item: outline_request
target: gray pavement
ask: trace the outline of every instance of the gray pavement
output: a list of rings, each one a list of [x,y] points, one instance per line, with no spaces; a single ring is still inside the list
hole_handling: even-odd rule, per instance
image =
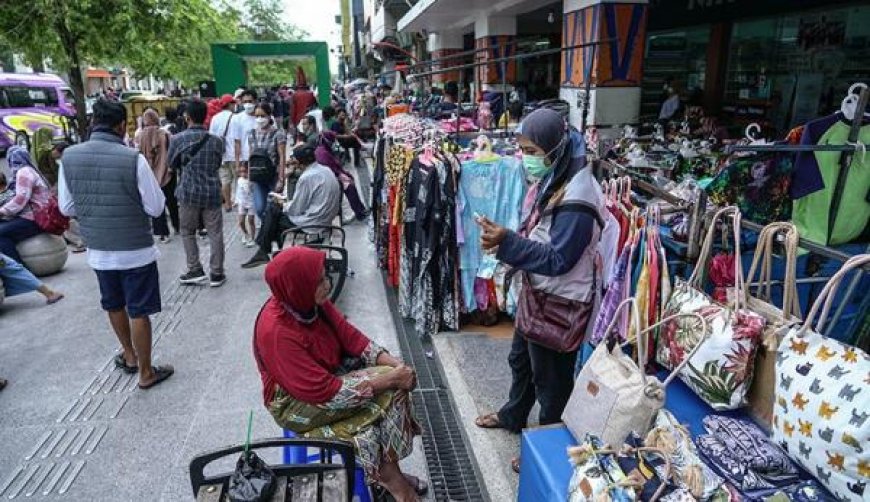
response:
[[[153,390],[139,391],[134,378],[120,373],[110,363],[118,345],[99,306],[96,280],[83,255],[71,255],[63,272],[44,280],[67,296],[56,305],[46,307],[37,293],[9,298],[0,306],[0,374],[11,382],[0,395],[0,494],[8,500],[125,501],[155,500],[174,501],[193,500],[187,469],[193,455],[219,447],[243,442],[248,412],[254,410],[253,438],[273,437],[282,434],[262,405],[260,380],[250,349],[253,321],[268,292],[262,277],[263,269],[243,270],[238,267],[253,251],[241,246],[234,216],[226,221],[228,283],[217,289],[176,284],[185,264],[180,238],[161,246],[160,268],[164,311],[154,318],[156,363],[173,363],[176,375]],[[347,281],[339,305],[355,325],[394,353],[399,353],[395,330],[364,225],[347,227],[351,266],[357,274]],[[428,478],[419,441],[414,455],[403,464],[406,471]],[[273,461],[279,458],[277,450],[266,457]],[[220,470],[230,470],[230,464],[222,464]],[[204,256],[209,246],[201,242]]]

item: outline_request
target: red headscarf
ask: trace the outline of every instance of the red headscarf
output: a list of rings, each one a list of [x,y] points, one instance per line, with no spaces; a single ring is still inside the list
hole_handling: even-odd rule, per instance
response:
[[[264,402],[267,407],[272,400],[277,386],[296,399],[313,404],[320,404],[331,400],[341,387],[341,380],[333,374],[340,364],[343,356],[359,357],[371,341],[351,325],[330,301],[318,307],[315,302],[315,293],[325,270],[325,254],[320,251],[300,246],[287,249],[278,254],[266,267],[265,279],[273,294],[263,307],[255,327],[254,350],[263,383]]]

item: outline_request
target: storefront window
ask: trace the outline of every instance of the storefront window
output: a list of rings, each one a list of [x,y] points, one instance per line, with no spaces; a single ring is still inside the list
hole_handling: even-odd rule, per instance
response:
[[[870,6],[859,6],[802,13],[768,19],[734,22],[723,109],[736,127],[754,120],[780,133],[793,126],[837,110],[850,84],[859,81],[867,81],[870,76]]]
[[[662,102],[666,99],[664,88],[667,84],[675,86],[687,100],[699,99],[703,93],[706,68],[706,53],[710,35],[710,27],[705,25],[676,31],[650,33],[648,37],[645,57],[641,116],[646,119],[657,119]]]

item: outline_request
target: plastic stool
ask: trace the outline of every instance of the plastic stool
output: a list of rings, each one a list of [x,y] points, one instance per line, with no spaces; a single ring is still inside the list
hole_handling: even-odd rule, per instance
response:
[[[287,464],[306,464],[311,461],[320,461],[319,455],[314,455],[308,456],[306,447],[295,447],[285,446],[283,449],[283,461]],[[372,502],[372,497],[369,489],[366,483],[363,469],[357,465],[355,471],[355,479],[354,502]],[[284,430],[284,437],[289,438],[297,437],[292,430]]]

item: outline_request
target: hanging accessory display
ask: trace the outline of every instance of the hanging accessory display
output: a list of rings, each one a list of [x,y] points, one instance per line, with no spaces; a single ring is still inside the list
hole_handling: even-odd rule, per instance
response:
[[[646,435],[657,412],[663,407],[665,399],[665,388],[678,373],[682,364],[663,382],[645,373],[647,344],[644,336],[660,325],[675,319],[668,318],[644,330],[640,329],[638,308],[635,298],[629,298],[619,305],[607,330],[603,343],[599,344],[576,378],[574,388],[562,416],[563,422],[578,441],[590,433],[600,438],[608,445],[619,445],[632,432]],[[618,343],[610,350],[607,341],[617,324],[621,311],[631,307],[631,316],[637,338],[637,362],[624,352]],[[706,332],[706,322],[699,314],[678,314],[673,317],[692,317],[701,333]],[[697,350],[704,344],[699,340],[693,352]]]
[[[870,356],[859,348],[847,345],[821,334],[835,297],[839,285],[849,272],[870,262],[870,254],[862,254],[852,258],[830,279],[814,303],[802,326],[792,328],[781,342],[777,353],[773,437],[789,454],[818,479],[839,500],[858,501],[867,500],[866,486],[870,477],[870,391]],[[820,309],[820,317],[813,327]]]
[[[771,426],[774,402],[775,358],[779,342],[787,331],[796,323],[800,322],[801,314],[796,282],[796,269],[799,235],[797,228],[791,222],[770,223],[761,230],[750,270],[744,281],[743,297],[749,309],[762,315],[767,321],[762,340],[759,346],[755,361],[753,378],[748,397],[748,412],[761,423]],[[774,253],[775,241],[778,236],[782,236],[782,246],[785,257],[785,263],[782,282],[782,308],[774,305],[772,297]]]
[[[670,322],[661,330],[657,356],[658,362],[668,368],[673,368],[687,360],[689,364],[681,366],[680,377],[691,389],[713,408],[717,410],[731,410],[744,406],[751,381],[756,350],[760,342],[765,324],[764,317],[742,306],[741,294],[734,294],[734,308],[714,302],[702,289],[702,273],[711,255],[717,223],[728,215],[732,216],[735,242],[734,251],[739,257],[740,243],[740,211],[735,207],[726,207],[714,215],[697,263],[688,283],[678,279],[666,309],[666,316],[681,313],[697,313],[706,318],[708,333],[699,333],[696,327],[677,320]],[[741,259],[734,259],[735,292],[741,292],[743,281]],[[688,356],[687,349],[696,346],[698,340],[703,338],[707,340],[701,349]]]

